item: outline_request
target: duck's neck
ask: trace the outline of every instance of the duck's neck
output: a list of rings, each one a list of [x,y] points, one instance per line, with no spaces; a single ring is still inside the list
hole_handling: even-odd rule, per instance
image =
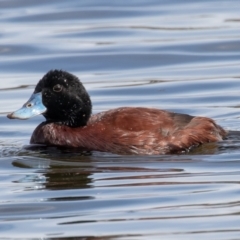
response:
[[[52,114],[52,110],[50,115],[49,113],[50,111],[45,113],[44,116],[46,119],[46,123],[54,123],[60,125],[62,125],[74,128],[86,126],[89,119],[91,115],[92,110],[92,106],[90,97],[88,101],[84,101],[84,103],[74,104],[72,105],[70,109],[60,109],[56,115]]]

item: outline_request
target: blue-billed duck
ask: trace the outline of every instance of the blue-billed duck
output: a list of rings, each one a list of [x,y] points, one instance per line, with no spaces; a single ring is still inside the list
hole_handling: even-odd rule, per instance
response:
[[[8,114],[8,118],[15,119],[27,119],[37,115],[41,114],[45,117],[46,121],[41,123],[33,132],[30,142],[32,144],[43,144],[49,146],[69,147],[92,151],[110,152],[120,154],[164,154],[188,152],[192,148],[204,143],[220,141],[226,136],[227,132],[212,119],[204,117],[198,117],[151,108],[139,107],[123,107],[110,110],[92,115],[92,105],[90,97],[85,88],[78,78],[72,74],[61,70],[51,70],[38,82],[32,95],[22,108],[12,113]]]

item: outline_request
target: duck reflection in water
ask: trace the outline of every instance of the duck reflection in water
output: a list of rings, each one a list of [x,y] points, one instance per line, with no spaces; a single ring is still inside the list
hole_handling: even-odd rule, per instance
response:
[[[133,154],[146,155],[180,153],[187,152],[194,147],[198,146],[205,143],[221,141],[226,137],[227,133],[222,127],[216,124],[214,120],[206,117],[198,117],[151,108],[137,107],[122,107],[91,115],[92,111],[92,105],[90,97],[83,85],[76,76],[65,71],[59,70],[51,70],[38,82],[32,95],[22,108],[12,113],[8,114],[8,118],[13,119],[27,119],[37,115],[42,114],[47,120],[36,127],[32,135],[30,142],[32,144],[43,144],[49,146],[55,146],[73,148],[78,148],[89,151],[95,151],[110,152],[120,154]]]

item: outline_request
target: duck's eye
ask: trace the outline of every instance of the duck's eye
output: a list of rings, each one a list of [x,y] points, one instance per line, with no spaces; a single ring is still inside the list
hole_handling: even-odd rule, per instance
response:
[[[53,91],[57,92],[61,92],[62,90],[62,85],[58,84],[53,87]]]

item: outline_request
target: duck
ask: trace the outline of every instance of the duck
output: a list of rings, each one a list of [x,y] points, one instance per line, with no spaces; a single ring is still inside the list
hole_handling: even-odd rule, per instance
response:
[[[205,143],[222,141],[228,133],[212,119],[207,117],[195,116],[167,111],[154,108],[140,107],[121,107],[94,114],[92,114],[92,103],[89,95],[84,86],[78,77],[66,71],[54,69],[47,72],[37,84],[33,93],[28,101],[18,110],[7,115],[8,119],[27,119],[42,114],[47,120],[39,124],[33,132],[30,140],[30,144],[37,144],[67,148],[77,148],[86,151],[95,151],[106,152],[125,155],[146,155],[179,154],[188,152],[193,148]]]

